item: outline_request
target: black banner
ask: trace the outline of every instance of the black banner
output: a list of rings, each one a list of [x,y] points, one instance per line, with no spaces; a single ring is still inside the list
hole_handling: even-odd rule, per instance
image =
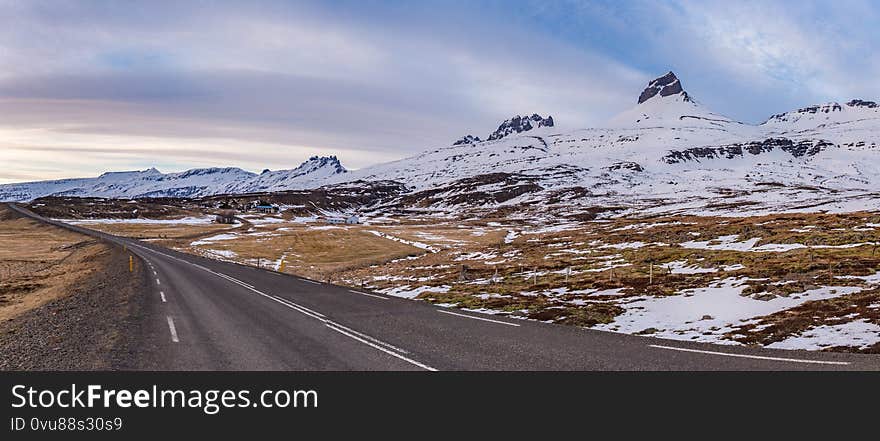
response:
[[[118,439],[133,435],[175,436],[184,433],[245,437],[267,432],[332,436],[355,432],[379,433],[417,427],[437,433],[451,431],[463,424],[478,424],[495,433],[528,431],[568,424],[590,427],[661,430],[673,422],[698,419],[700,423],[730,424],[734,420],[759,418],[782,423],[789,417],[800,421],[815,417],[827,422],[833,419],[871,421],[877,408],[862,399],[879,396],[880,378],[877,374],[777,373],[487,373],[263,373],[131,373],[113,372],[105,373],[0,373],[4,399],[3,432],[14,439],[77,438],[83,435]]]

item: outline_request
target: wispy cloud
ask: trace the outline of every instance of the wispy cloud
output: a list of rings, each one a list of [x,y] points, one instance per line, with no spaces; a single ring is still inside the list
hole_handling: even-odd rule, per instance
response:
[[[503,1],[333,2],[104,2],[0,0],[0,14],[7,25],[0,30],[0,161],[17,169],[0,173],[0,181],[18,180],[23,176],[48,178],[97,173],[113,168],[160,165],[170,171],[199,166],[234,165],[252,169],[291,167],[313,154],[338,154],[348,167],[358,168],[445,144],[466,133],[482,135],[515,112],[551,113],[562,127],[587,127],[633,105],[641,86],[654,75],[676,69],[690,92],[715,110],[749,122],[815,100],[878,96],[880,61],[868,56],[879,41],[873,30],[879,8],[870,1],[835,2],[589,1]]]

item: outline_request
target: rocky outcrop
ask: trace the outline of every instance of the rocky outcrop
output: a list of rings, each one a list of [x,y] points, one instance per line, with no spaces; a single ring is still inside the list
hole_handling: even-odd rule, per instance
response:
[[[788,153],[795,157],[812,156],[835,144],[824,140],[807,140],[795,141],[785,138],[770,138],[765,140],[739,144],[732,144],[716,147],[698,147],[677,151],[672,151],[663,157],[663,161],[669,164],[681,163],[691,161],[699,161],[703,159],[731,159],[743,157],[745,153],[756,155],[779,149]]]
[[[766,122],[773,121],[783,122],[798,118],[803,115],[820,114],[826,114],[834,112],[838,112],[842,110],[842,106],[835,102],[833,103],[828,103],[820,105],[815,105],[802,108],[789,112],[772,115]]]
[[[847,106],[852,107],[870,108],[872,109],[878,107],[877,103],[873,101],[867,101],[859,99],[854,99],[846,103]]]
[[[639,96],[638,103],[640,104],[658,95],[664,97],[674,95],[681,95],[685,101],[691,101],[688,95],[682,88],[680,80],[676,77],[674,73],[670,71],[664,75],[649,82],[648,85]]]
[[[452,145],[456,146],[457,145],[475,144],[476,143],[482,142],[480,138],[471,135],[467,135],[462,138],[454,142]]]
[[[489,141],[500,139],[511,134],[520,133],[531,130],[538,127],[554,127],[554,122],[552,116],[544,118],[537,114],[529,116],[523,116],[517,115],[503,122],[496,131],[491,134],[488,138]]]

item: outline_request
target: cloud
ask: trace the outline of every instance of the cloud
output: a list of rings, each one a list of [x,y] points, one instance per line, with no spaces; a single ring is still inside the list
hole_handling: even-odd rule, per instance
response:
[[[30,150],[18,150],[19,154],[44,155],[60,146],[88,144],[96,173],[122,156],[125,164],[149,163],[154,146],[177,146],[162,150],[163,161],[175,169],[224,161],[255,168],[291,166],[313,154],[338,154],[348,167],[358,168],[448,143],[467,132],[487,134],[502,120],[522,111],[553,114],[560,123],[578,127],[598,122],[630,104],[647,75],[590,51],[501,21],[487,21],[434,4],[436,14],[385,6],[386,16],[371,8],[346,16],[314,3],[222,3],[207,10],[167,3],[140,4],[131,10],[112,4],[107,9],[72,3],[24,3],[6,11],[23,26],[0,31],[0,61],[17,67],[0,76],[0,114],[11,115],[0,122],[7,130],[28,127]],[[211,144],[218,154],[199,160],[189,153]],[[52,175],[68,173],[67,167],[59,167]]]
[[[0,27],[0,162],[13,163],[30,176],[60,177],[78,173],[97,174],[110,168],[161,165],[168,171],[197,166],[230,165],[252,169],[291,167],[313,154],[337,154],[347,167],[358,168],[444,145],[467,133],[486,135],[502,120],[523,111],[551,114],[563,129],[593,126],[632,105],[647,80],[672,68],[692,95],[715,110],[749,122],[816,101],[878,96],[880,61],[869,55],[880,41],[873,30],[879,9],[869,1],[834,2],[598,1],[443,2],[427,0],[401,3],[256,1],[252,2],[86,2],[60,1],[0,2],[0,16],[15,26]]]
[[[745,90],[751,89],[773,100],[784,102],[797,101],[803,106],[813,101],[844,100],[856,96],[870,97],[880,94],[880,86],[872,80],[878,73],[877,64],[865,55],[874,42],[880,42],[870,23],[879,18],[876,6],[866,2],[778,2],[752,1],[730,2],[682,0],[661,10],[663,18],[679,37],[689,35],[682,54],[695,62],[708,63],[717,73],[716,78],[732,78]],[[765,102],[765,108],[773,104]]]

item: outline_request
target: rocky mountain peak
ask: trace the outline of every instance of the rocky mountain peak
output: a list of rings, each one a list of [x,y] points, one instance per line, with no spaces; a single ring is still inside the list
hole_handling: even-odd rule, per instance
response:
[[[452,145],[456,146],[457,145],[473,144],[477,143],[482,142],[480,138],[469,134],[454,142]]]
[[[333,174],[340,173],[346,173],[347,171],[342,165],[335,155],[328,156],[313,156],[296,168],[302,170],[317,170],[325,167],[331,169]]]
[[[538,127],[554,127],[554,122],[552,116],[544,118],[537,114],[533,114],[530,116],[523,116],[517,115],[501,123],[496,131],[486,139],[490,141],[500,139],[508,135],[515,133],[520,133],[531,130]]]
[[[673,72],[670,71],[662,76],[650,81],[639,97],[638,102],[640,104],[658,95],[664,97],[678,94],[682,96],[685,101],[690,101],[690,97],[683,89],[680,81]]]

